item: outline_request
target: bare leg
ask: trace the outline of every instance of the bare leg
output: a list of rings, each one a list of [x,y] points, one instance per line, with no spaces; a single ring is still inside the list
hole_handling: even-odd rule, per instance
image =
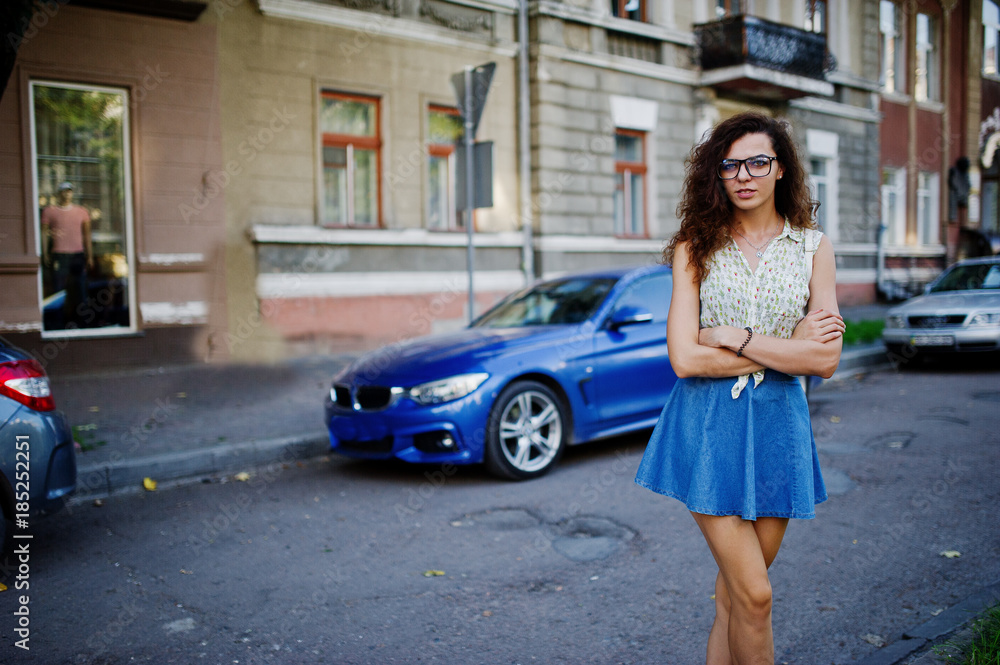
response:
[[[788,520],[784,518],[762,518],[756,522],[746,521],[734,516],[717,517],[693,513],[719,566],[720,571],[716,581],[716,617],[710,634],[706,658],[707,665],[755,665],[759,663],[773,664],[773,636],[771,628],[771,592],[767,569],[776,557]]]

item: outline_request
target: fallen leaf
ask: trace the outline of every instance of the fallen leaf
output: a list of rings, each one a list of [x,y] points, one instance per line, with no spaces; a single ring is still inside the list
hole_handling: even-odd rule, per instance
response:
[[[177,398],[186,398],[187,396],[186,392],[177,392],[176,395]]]
[[[441,570],[427,570],[423,572],[423,576],[428,577],[441,576],[445,575],[445,572]]]
[[[183,574],[189,575],[193,574],[192,571],[189,571],[184,569],[180,569],[180,573]]]
[[[714,594],[713,593],[710,597],[710,599],[714,600],[716,599],[716,595]]]
[[[874,634],[867,634],[862,636],[861,640],[862,639],[872,645],[879,648],[883,647],[886,643],[884,638],[882,636]]]
[[[98,412],[100,411],[100,407],[96,406],[92,406],[88,408],[90,412]]]
[[[492,616],[492,612],[488,610],[486,610],[482,612],[482,616],[486,617],[490,617]]]
[[[143,481],[143,487],[148,491],[152,491],[156,490],[157,486],[157,482],[152,479],[146,476]]]
[[[839,423],[842,419],[838,416],[831,416],[830,418],[830,422],[835,423]]]
[[[93,507],[103,507],[104,503],[102,499],[95,499],[92,503]]]
[[[940,556],[947,558],[957,558],[961,556],[961,552],[954,550],[945,550],[940,553]]]
[[[235,474],[234,479],[238,481],[245,482],[250,479],[250,474],[246,471]]]
[[[7,586],[2,583],[0,583],[0,592],[6,591],[8,588]]]

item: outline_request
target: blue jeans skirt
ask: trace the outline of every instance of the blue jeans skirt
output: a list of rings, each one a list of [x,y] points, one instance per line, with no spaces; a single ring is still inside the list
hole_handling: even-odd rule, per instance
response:
[[[755,520],[760,517],[814,518],[816,504],[826,500],[827,494],[820,470],[805,394],[797,378],[767,369],[764,380],[755,389],[752,377],[737,399],[732,398],[731,389],[737,378],[685,378],[677,381],[654,429],[637,472],[635,482],[653,491],[681,500],[691,512],[712,515],[737,515],[746,520]]]

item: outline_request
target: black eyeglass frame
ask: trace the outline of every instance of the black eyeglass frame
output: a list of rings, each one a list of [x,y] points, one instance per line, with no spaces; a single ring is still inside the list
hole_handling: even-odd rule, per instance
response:
[[[756,155],[751,157],[743,159],[726,159],[721,162],[717,169],[717,174],[720,180],[729,180],[737,178],[741,168],[745,168],[748,175],[752,178],[759,178],[766,177],[770,174],[773,161],[779,159],[775,156],[760,155]],[[762,159],[768,160],[767,171],[762,174],[756,175],[750,171],[748,161]],[[729,177],[724,177],[722,173],[723,166],[728,163],[737,165],[733,175]]]

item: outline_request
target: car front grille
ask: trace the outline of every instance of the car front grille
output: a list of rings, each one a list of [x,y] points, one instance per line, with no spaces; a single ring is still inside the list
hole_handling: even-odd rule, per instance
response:
[[[909,316],[908,321],[910,328],[938,328],[944,326],[958,326],[964,323],[966,317],[965,313],[956,315],[939,315]]]
[[[387,408],[392,403],[393,393],[391,388],[378,386],[360,386],[355,388],[353,395],[350,386],[336,383],[333,387],[335,402],[339,407],[352,410],[356,408],[367,411],[375,411]]]

